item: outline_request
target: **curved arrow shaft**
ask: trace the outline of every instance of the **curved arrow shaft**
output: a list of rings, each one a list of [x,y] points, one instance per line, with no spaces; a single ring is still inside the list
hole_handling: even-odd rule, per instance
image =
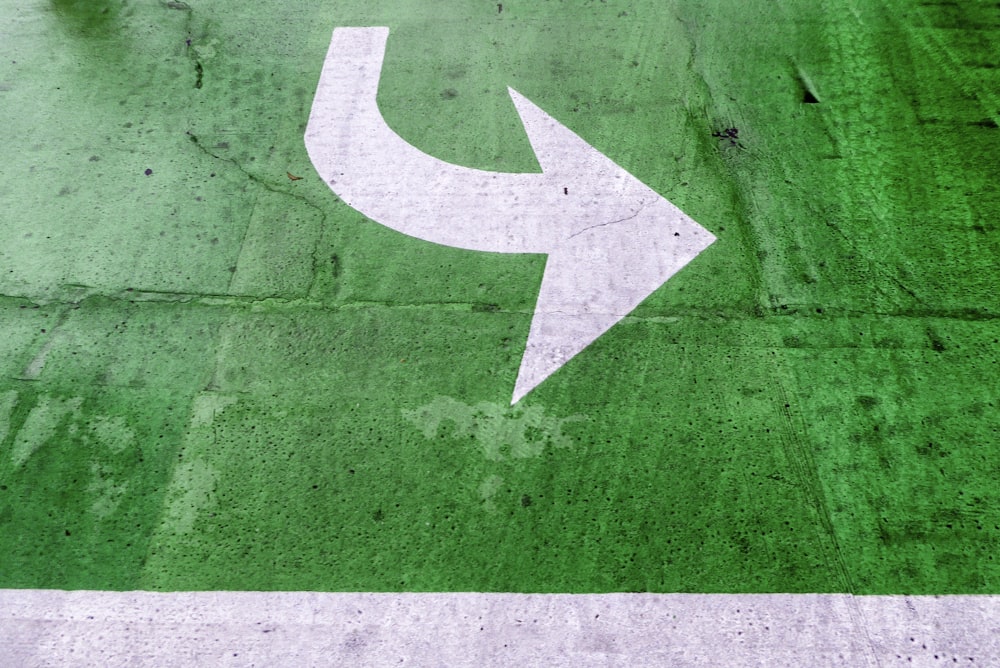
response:
[[[514,252],[545,252],[537,243],[542,237],[524,229],[524,219],[530,216],[537,196],[544,193],[544,175],[495,173],[453,165],[428,155],[405,141],[386,124],[376,102],[388,28],[337,28],[321,76],[307,130],[307,150],[318,171],[342,200],[373,220],[411,236],[442,244],[475,250]]]
[[[507,173],[478,170],[441,161],[408,143],[387,125],[376,103],[389,28],[336,28],[323,68],[306,131],[306,148],[319,173],[344,202],[378,222],[408,235],[449,246],[482,251],[529,253],[550,252],[560,240],[589,226],[629,216],[636,211],[636,202],[623,197],[622,187],[630,185],[623,170],[513,90],[509,91],[543,167],[543,173]]]

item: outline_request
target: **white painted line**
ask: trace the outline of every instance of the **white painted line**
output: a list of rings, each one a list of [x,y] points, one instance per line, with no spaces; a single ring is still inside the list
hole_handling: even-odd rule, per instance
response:
[[[1000,598],[992,596],[909,597],[830,595],[686,595],[622,594],[596,595],[432,594],[202,592],[198,593],[100,592],[37,590],[0,590],[0,649],[3,666],[357,666],[755,666],[1000,666]]]
[[[515,403],[611,327],[715,240],[714,236],[673,205],[514,90],[508,90],[542,169],[539,173],[501,173],[468,168],[440,161],[409,144],[386,124],[376,101],[389,28],[336,28],[323,68],[305,135],[306,148],[317,171],[343,201],[375,221],[410,236],[453,247],[490,252],[550,254],[511,402]]]

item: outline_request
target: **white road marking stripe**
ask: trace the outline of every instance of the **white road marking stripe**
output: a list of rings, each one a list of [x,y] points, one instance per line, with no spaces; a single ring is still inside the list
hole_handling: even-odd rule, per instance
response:
[[[1000,596],[924,596],[628,594],[570,595],[257,592],[156,593],[35,590],[0,590],[0,643],[3,666],[379,666],[402,665],[481,666],[875,666],[1000,666]]]

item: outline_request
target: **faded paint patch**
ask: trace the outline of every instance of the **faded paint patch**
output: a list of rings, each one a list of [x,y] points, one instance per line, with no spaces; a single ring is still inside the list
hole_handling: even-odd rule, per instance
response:
[[[60,425],[68,415],[78,414],[83,401],[83,397],[61,398],[42,395],[30,412],[15,438],[11,450],[11,460],[15,468],[23,465],[35,452],[56,435]],[[75,430],[75,425],[70,425],[69,430]]]
[[[477,490],[480,499],[486,509],[491,511],[496,509],[493,502],[493,498],[501,488],[504,480],[501,476],[495,475],[490,475],[481,482]]]
[[[209,60],[213,58],[217,55],[216,45],[217,47],[219,42],[217,39],[210,39],[204,42],[195,42],[191,44],[190,48],[196,59],[203,61]]]
[[[217,469],[202,461],[192,461],[178,465],[165,502],[165,509],[161,524],[163,529],[178,534],[190,533],[200,513],[216,505],[216,487],[219,476]]]
[[[98,443],[114,453],[122,452],[135,444],[135,433],[128,425],[125,419],[119,416],[109,416],[99,415],[90,419],[90,428]]]
[[[115,512],[119,506],[128,488],[128,483],[118,483],[99,464],[93,464],[90,469],[94,478],[88,486],[87,492],[92,496],[96,497],[90,506],[90,512],[99,520],[104,520]]]
[[[160,531],[182,534],[190,533],[201,513],[215,506],[217,502],[217,485],[220,475],[216,468],[201,458],[180,463],[176,468],[166,495]],[[210,433],[215,418],[228,407],[236,403],[238,397],[212,392],[203,392],[194,397],[191,409],[188,434],[184,443]]]
[[[18,393],[14,390],[10,390],[0,394],[0,443],[3,443],[7,437],[10,427],[10,417],[13,410],[17,403]]]
[[[465,439],[482,454],[491,468],[506,462],[539,457],[548,448],[571,448],[574,440],[562,431],[565,425],[588,420],[585,415],[573,415],[562,418],[546,415],[541,406],[519,407],[497,402],[482,402],[470,405],[446,396],[439,396],[427,405],[411,410],[403,409],[403,418],[420,429],[426,439],[435,439],[443,427],[451,426],[450,436],[455,439]],[[504,478],[497,474],[489,474],[475,488],[475,496],[486,511],[496,511],[495,497],[503,486]]]
[[[237,397],[211,392],[206,392],[200,394],[195,397],[192,405],[190,425],[192,429],[211,425],[214,420],[216,415],[222,412],[229,406],[237,402]]]
[[[440,396],[425,406],[412,410],[403,410],[403,417],[420,429],[427,439],[434,438],[443,424],[452,424],[454,438],[472,438],[487,460],[496,462],[537,457],[543,453],[546,447],[565,448],[572,446],[572,439],[562,432],[566,424],[588,420],[585,415],[573,415],[563,418],[546,415],[542,407],[532,406],[525,408],[484,401],[474,405],[465,404],[450,397]]]
[[[55,339],[53,338],[47,341],[39,350],[35,357],[29,363],[22,372],[22,378],[29,380],[33,380],[38,378],[44,368],[48,355],[51,351],[54,345]]]

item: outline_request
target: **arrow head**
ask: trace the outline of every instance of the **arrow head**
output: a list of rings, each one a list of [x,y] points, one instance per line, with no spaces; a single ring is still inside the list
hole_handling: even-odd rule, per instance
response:
[[[553,186],[565,182],[564,191],[574,202],[562,214],[576,216],[572,224],[560,220],[560,228],[570,230],[549,252],[542,283],[512,399],[513,405],[635,308],[641,302],[714,241],[715,237],[666,199],[627,172],[513,89],[508,89],[545,176],[553,176]]]
[[[592,206],[615,207],[623,211],[639,200],[660,196],[543,110],[512,88],[507,88],[520,117],[539,165],[551,184],[567,191],[568,201],[564,199],[562,209],[565,216],[576,213],[578,218],[583,218],[574,232],[584,228],[597,213]]]
[[[714,241],[715,237],[665,199],[661,198],[642,209],[633,218],[589,229],[567,240],[548,257],[526,347],[519,370],[511,403],[516,403],[544,380],[628,314],[646,298]]]

